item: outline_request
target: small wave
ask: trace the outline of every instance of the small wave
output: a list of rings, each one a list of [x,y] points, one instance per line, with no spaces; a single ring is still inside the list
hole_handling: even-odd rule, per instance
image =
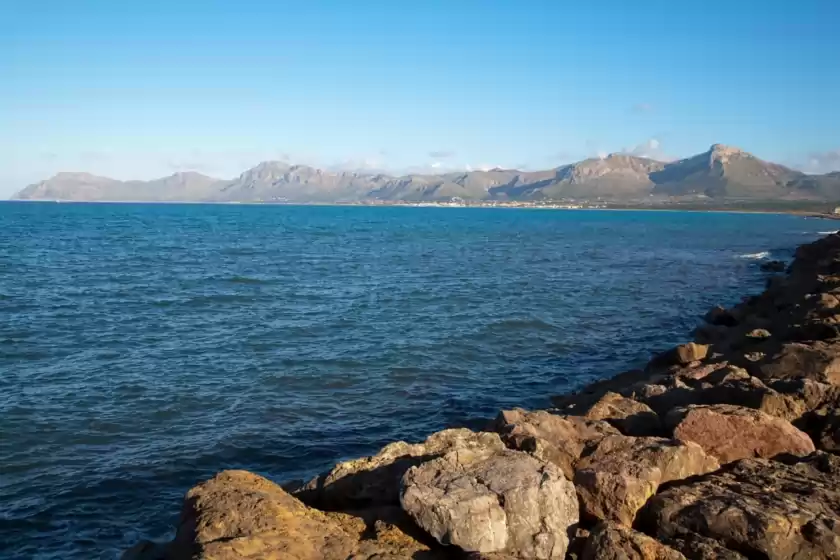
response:
[[[763,252],[751,253],[743,254],[738,256],[737,258],[753,260],[763,260],[769,258],[771,252],[767,251],[761,251]]]
[[[829,235],[834,234],[839,232],[840,230],[836,230],[834,231],[822,231],[816,232],[817,234],[822,235]]]
[[[234,276],[227,279],[227,281],[231,283],[244,284],[268,284],[269,281],[251,277],[243,276]]]

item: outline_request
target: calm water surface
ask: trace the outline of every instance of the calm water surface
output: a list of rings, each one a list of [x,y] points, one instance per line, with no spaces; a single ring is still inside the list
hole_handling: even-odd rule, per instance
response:
[[[813,239],[833,224],[788,216],[684,213],[329,207],[0,203],[0,558],[113,558],[138,539],[170,536],[184,491],[222,468],[248,468],[278,480],[308,477],[339,459],[369,454],[393,439],[419,439],[432,431],[514,406],[545,406],[548,396],[644,362],[651,351],[684,340],[707,307],[759,289],[764,277],[756,264],[765,256],[788,258],[796,245]]]

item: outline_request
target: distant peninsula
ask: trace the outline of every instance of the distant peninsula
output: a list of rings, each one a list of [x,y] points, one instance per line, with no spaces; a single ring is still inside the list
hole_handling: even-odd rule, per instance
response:
[[[263,162],[232,180],[217,179],[193,172],[185,172],[150,181],[122,181],[80,172],[62,172],[46,180],[28,186],[12,196],[13,200],[128,202],[244,202],[267,203],[384,203],[462,202],[468,204],[519,202],[539,204],[551,201],[578,204],[599,202],[635,206],[680,204],[721,205],[772,203],[806,207],[810,204],[840,201],[840,172],[812,176],[762,159],[737,148],[715,144],[707,152],[672,162],[664,162],[622,153],[589,159],[543,171],[504,169],[396,176],[358,172],[332,172],[307,166],[275,161]]]

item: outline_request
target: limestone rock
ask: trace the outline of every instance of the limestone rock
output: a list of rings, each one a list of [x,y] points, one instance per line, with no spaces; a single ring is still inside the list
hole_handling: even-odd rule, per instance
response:
[[[503,449],[504,445],[495,432],[473,432],[465,428],[444,430],[433,434],[422,443],[410,444],[400,441],[389,444],[373,456],[339,463],[328,472],[317,477],[295,492],[296,497],[310,505],[324,509],[335,510],[357,509],[381,505],[399,505],[400,479],[409,468],[428,460],[436,458],[456,448],[487,448],[497,450]]]
[[[412,468],[403,477],[402,507],[421,527],[443,544],[455,545],[466,551],[483,553],[502,552],[521,558],[564,558],[571,533],[578,522],[578,502],[574,487],[558,467],[521,452],[506,450],[499,452],[459,449],[440,458]]]
[[[759,364],[757,370],[754,374],[764,380],[799,378],[806,378],[819,382],[840,385],[840,346],[825,342],[814,342],[810,344],[792,343],[783,345],[780,352],[768,358]]]
[[[520,409],[502,411],[497,418],[496,427],[508,447],[529,453],[541,460],[559,466],[569,480],[574,476],[574,466],[585,446],[598,441],[608,435],[618,435],[619,431],[606,422],[574,416],[563,416],[543,411],[530,412]]]
[[[657,414],[647,405],[613,392],[608,392],[583,415],[587,418],[593,420],[604,420],[616,428],[622,433],[629,436],[654,436],[661,435],[662,429],[662,424]]]
[[[593,530],[585,545],[580,560],[685,560],[685,555],[648,536],[628,528],[610,523],[600,523]]]
[[[670,487],[652,498],[640,517],[643,525],[662,539],[677,538],[687,534],[697,534],[711,539],[750,558],[766,558],[770,560],[807,559],[836,559],[840,551],[840,458],[822,454],[816,454],[795,464],[759,459],[743,460],[720,471]]]
[[[320,512],[309,508],[267,479],[245,471],[225,471],[190,490],[186,497],[175,542],[181,550],[190,551],[192,557],[219,560],[247,559],[344,560],[355,551],[355,540]]]
[[[703,360],[708,354],[709,346],[692,342],[679,345],[672,349],[658,356],[652,361],[651,365],[656,366],[685,365],[699,360]]]
[[[782,454],[807,455],[815,450],[813,443],[809,437],[786,420],[766,414],[760,411],[731,405],[694,405],[686,408],[673,410],[665,419],[667,424],[673,427],[674,437],[684,441],[690,441],[698,444],[709,454],[715,457],[723,464],[742,459],[757,457],[769,458]]]
[[[632,525],[637,512],[657,490],[660,484],[712,471],[719,467],[717,460],[707,455],[699,445],[661,438],[635,438],[623,436],[608,436],[599,443],[592,453],[580,459],[574,480],[581,504],[581,510],[588,519],[611,521],[628,526]]]

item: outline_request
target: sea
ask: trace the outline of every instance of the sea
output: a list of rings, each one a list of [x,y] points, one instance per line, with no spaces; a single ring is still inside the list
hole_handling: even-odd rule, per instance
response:
[[[246,468],[278,481],[309,478],[340,460],[372,454],[392,440],[417,441],[447,426],[475,426],[505,407],[549,407],[549,397],[645,363],[653,353],[686,340],[711,305],[736,303],[744,295],[760,291],[768,276],[759,265],[769,259],[789,260],[797,246],[831,231],[834,222],[771,214],[464,208],[164,204],[73,204],[5,202],[0,211],[0,559],[113,559],[138,540],[172,538],[184,492],[222,469]]]

